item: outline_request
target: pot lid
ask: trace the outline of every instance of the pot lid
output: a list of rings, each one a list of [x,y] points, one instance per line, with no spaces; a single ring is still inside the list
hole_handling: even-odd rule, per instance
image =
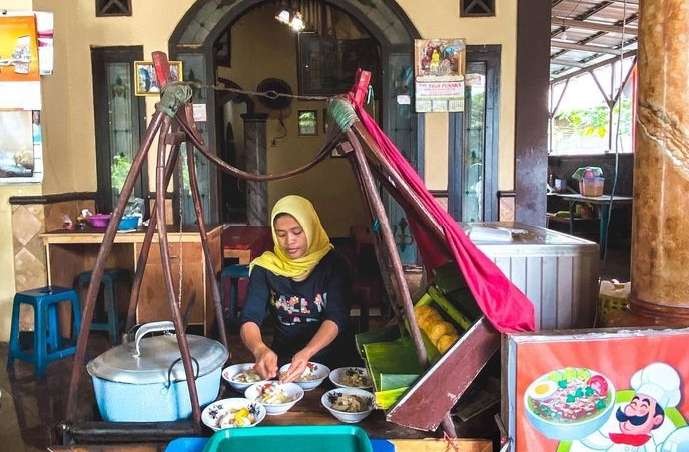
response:
[[[142,326],[137,332],[135,341],[122,344],[103,353],[86,364],[89,375],[116,382],[136,384],[166,383],[170,381],[181,381],[186,379],[180,352],[175,334],[166,334],[159,336],[143,338],[143,336],[154,331],[165,331],[174,330],[173,322],[154,322]],[[192,367],[195,375],[203,376],[215,370],[224,364],[228,356],[228,351],[220,342],[200,336],[186,334],[192,361]]]

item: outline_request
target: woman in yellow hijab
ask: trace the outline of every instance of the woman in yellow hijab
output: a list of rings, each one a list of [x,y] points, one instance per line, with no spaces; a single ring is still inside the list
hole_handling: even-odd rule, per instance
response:
[[[251,272],[246,301],[240,318],[241,324],[240,334],[243,342],[255,358],[255,369],[264,379],[276,378],[279,364],[292,363],[285,375],[279,377],[284,382],[295,381],[303,372],[310,360],[330,366],[347,365],[341,361],[354,346],[349,328],[349,282],[347,268],[342,259],[333,251],[333,247],[312,205],[307,199],[294,195],[290,195],[278,200],[271,213],[271,223],[274,248],[273,252],[266,252],[250,263]],[[263,342],[260,327],[268,314],[275,321],[274,338],[270,347]]]

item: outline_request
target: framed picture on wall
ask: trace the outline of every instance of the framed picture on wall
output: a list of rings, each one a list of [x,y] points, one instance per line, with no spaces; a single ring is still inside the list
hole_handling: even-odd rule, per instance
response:
[[[298,136],[314,136],[318,135],[318,125],[317,110],[299,110],[297,115],[298,123]]]
[[[148,61],[134,61],[135,96],[160,95],[160,87],[156,76],[154,67],[152,62]],[[169,61],[170,71],[170,81],[183,81],[183,70],[181,61]]]
[[[298,89],[300,95],[324,95],[328,96],[346,93],[352,86],[358,67],[371,71],[374,75],[373,84],[378,83],[377,77],[380,60],[378,46],[375,40],[369,38],[361,39],[337,39],[333,37],[323,36],[313,32],[303,32],[298,35],[297,47],[298,59]]]

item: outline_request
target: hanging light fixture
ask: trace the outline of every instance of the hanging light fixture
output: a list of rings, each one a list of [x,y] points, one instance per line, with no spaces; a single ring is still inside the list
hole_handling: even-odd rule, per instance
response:
[[[286,25],[290,25],[290,14],[288,10],[285,9],[281,11],[274,17],[277,21]]]
[[[299,7],[299,3],[294,1],[290,5],[287,0],[280,0],[275,18],[277,21],[290,27],[293,31],[298,33],[304,30],[306,27],[302,13]]]
[[[302,15],[300,11],[297,11],[292,18],[291,23],[290,21],[290,26],[293,31],[298,33],[304,30],[305,26]]]
[[[282,0],[279,5],[278,14],[274,17],[277,21],[286,25],[290,25],[291,15],[289,6],[286,0]]]

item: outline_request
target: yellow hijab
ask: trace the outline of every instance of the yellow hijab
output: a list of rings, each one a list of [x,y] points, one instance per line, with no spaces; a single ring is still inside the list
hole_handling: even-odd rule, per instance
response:
[[[308,276],[318,263],[333,247],[325,231],[311,202],[301,196],[289,195],[282,198],[274,205],[271,215],[270,221],[274,246],[274,252],[266,251],[250,263],[250,271],[256,265],[264,268],[275,274],[298,280],[303,280]],[[274,225],[275,218],[281,214],[289,214],[298,222],[306,235],[307,243],[307,251],[305,255],[296,259],[290,259],[285,253],[279,244]]]

